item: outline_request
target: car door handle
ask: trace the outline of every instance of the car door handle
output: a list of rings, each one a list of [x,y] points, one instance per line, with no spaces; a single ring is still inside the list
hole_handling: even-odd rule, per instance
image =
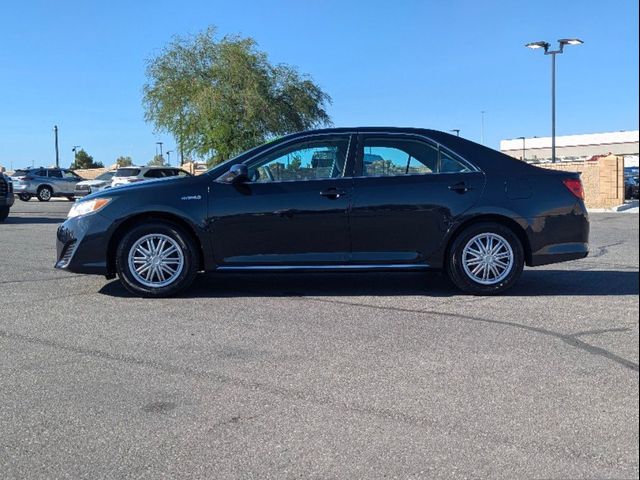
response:
[[[461,194],[473,189],[474,188],[470,186],[465,182],[459,182],[457,183],[449,186],[448,189],[452,191],[454,191]]]
[[[340,190],[336,188],[330,188],[328,189],[320,192],[320,195],[327,198],[332,199],[337,199],[341,197],[346,195],[346,191]]]

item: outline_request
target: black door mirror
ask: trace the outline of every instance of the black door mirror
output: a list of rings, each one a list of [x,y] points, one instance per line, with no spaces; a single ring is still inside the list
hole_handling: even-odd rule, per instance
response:
[[[243,183],[249,181],[248,167],[241,163],[231,166],[224,178],[225,182],[237,184],[238,183]]]

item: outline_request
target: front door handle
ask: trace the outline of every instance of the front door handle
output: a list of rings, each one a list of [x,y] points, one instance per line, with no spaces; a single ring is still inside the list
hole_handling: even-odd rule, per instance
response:
[[[449,186],[448,189],[457,193],[463,194],[474,188],[470,186],[465,182],[459,182],[457,183]]]
[[[328,189],[320,192],[320,195],[327,198],[332,199],[337,199],[341,197],[346,195],[346,191],[340,190],[336,188],[330,188]]]

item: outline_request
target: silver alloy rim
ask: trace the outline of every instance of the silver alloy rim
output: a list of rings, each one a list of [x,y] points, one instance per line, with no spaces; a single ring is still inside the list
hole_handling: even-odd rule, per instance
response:
[[[473,281],[483,285],[493,285],[501,282],[509,275],[512,270],[514,263],[514,256],[513,251],[508,241],[501,236],[493,233],[482,233],[470,239],[464,248],[462,258],[462,264],[465,272]]]
[[[45,188],[44,187],[41,191],[40,195],[42,199],[50,199],[51,195],[49,189]]]
[[[173,283],[181,273],[184,267],[184,256],[180,245],[171,237],[161,234],[149,234],[138,239],[129,251],[128,258],[129,269],[135,280],[146,287],[161,288]]]

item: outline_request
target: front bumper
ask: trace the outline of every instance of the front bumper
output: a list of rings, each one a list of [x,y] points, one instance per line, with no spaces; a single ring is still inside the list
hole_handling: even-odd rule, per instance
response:
[[[12,193],[8,195],[0,197],[0,207],[10,207],[14,204],[15,200],[15,198],[13,194]]]
[[[67,270],[76,273],[107,275],[107,259],[108,241],[110,237],[110,230],[113,226],[113,221],[97,213],[68,219],[57,229],[57,254],[55,268]]]

